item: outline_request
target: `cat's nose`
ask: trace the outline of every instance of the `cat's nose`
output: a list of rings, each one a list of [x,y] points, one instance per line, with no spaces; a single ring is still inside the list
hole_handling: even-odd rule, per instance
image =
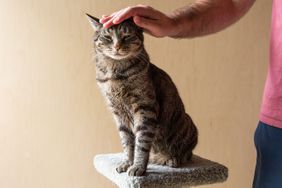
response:
[[[119,50],[121,47],[121,43],[118,42],[114,44],[114,48],[117,50]]]

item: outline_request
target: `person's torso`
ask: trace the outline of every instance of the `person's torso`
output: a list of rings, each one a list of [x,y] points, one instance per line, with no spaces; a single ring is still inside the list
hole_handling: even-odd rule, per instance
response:
[[[282,128],[282,0],[273,0],[272,17],[271,29],[270,50],[270,60],[267,79],[266,82],[263,100],[262,107],[261,115],[262,119],[261,120],[268,124]]]

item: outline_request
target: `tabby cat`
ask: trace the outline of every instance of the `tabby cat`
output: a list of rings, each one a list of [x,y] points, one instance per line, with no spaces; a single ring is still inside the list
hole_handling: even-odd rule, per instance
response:
[[[96,79],[102,93],[106,97],[107,104],[112,112],[118,128],[122,144],[126,158],[116,168],[117,172],[127,172],[131,176],[142,176],[146,171],[148,162],[172,167],[176,167],[190,159],[192,155],[192,151],[197,144],[198,136],[197,129],[189,115],[185,113],[184,105],[172,80],[165,72],[150,62],[149,57],[144,47],[144,38],[142,29],[135,25],[133,21],[129,19],[119,24],[106,29],[100,24],[98,19],[90,15],[87,15],[90,22],[95,31],[94,38],[94,47],[96,54]]]

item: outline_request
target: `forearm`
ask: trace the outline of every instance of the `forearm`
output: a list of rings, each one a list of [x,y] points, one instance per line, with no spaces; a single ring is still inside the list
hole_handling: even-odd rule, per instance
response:
[[[176,28],[175,32],[169,37],[178,38],[188,38],[206,35],[218,32],[239,20],[250,8],[256,0],[198,0],[189,6],[178,9],[172,12],[169,16],[173,18],[176,24]]]

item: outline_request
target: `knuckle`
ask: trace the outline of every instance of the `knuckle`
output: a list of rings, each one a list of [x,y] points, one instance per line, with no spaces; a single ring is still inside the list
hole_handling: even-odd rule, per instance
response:
[[[142,4],[138,4],[137,7],[147,8],[151,8],[151,6],[146,5]]]
[[[152,7],[147,5],[141,4],[139,4],[135,7],[147,9],[152,9]]]
[[[143,8],[145,9],[152,10],[153,8],[152,7],[148,5],[144,5]]]
[[[130,6],[126,8],[126,12],[130,13],[128,12],[133,13],[137,11],[138,11],[139,7],[135,6]]]

